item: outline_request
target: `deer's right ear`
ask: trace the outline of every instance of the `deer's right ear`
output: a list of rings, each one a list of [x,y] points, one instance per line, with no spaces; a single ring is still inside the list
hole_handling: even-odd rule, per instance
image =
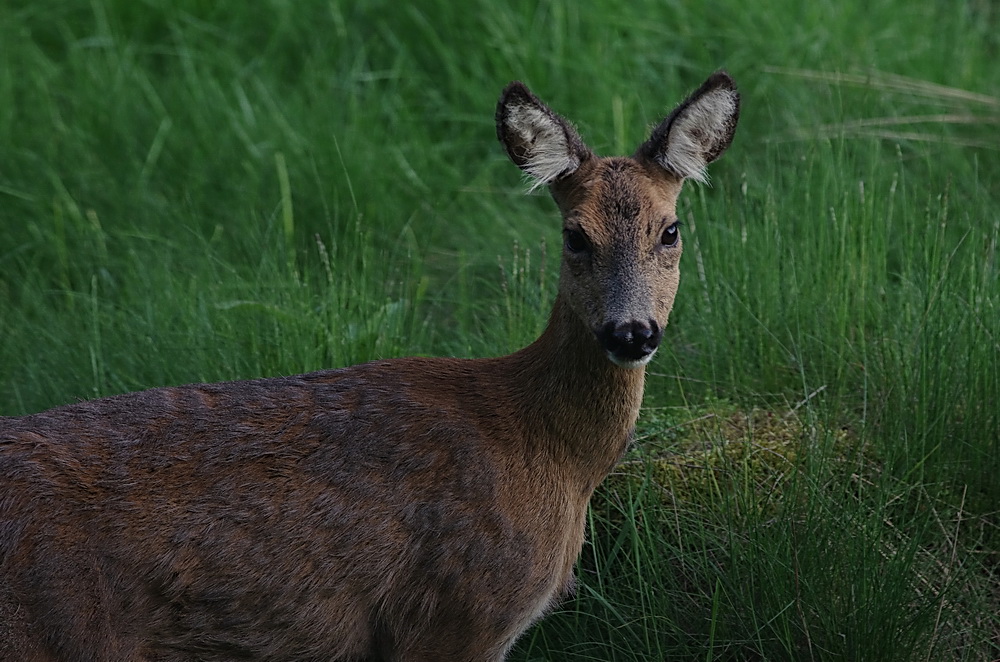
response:
[[[555,113],[536,97],[521,82],[512,82],[504,90],[498,102],[496,112],[496,127],[499,140],[503,144],[510,159],[533,180],[531,190],[550,184],[576,171],[582,162],[591,156],[591,152],[583,142],[573,127],[564,119]]]

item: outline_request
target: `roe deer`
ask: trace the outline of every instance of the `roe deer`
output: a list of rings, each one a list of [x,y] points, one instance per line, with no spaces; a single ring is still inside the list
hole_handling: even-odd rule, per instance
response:
[[[558,294],[546,330],[533,344],[507,357],[481,359],[404,358],[290,377],[160,388],[63,406],[24,417],[0,418],[0,658],[19,662],[105,660],[501,661],[520,635],[571,589],[590,496],[627,447],[643,394],[645,365],[657,348],[677,291],[682,243],[674,207],[684,179],[704,179],[704,168],[729,146],[739,117],[739,96],[730,76],[716,72],[656,127],[632,157],[597,157],[570,126],[517,81],[505,89],[496,108],[497,134],[511,160],[539,185],[548,186],[562,214],[564,242]]]

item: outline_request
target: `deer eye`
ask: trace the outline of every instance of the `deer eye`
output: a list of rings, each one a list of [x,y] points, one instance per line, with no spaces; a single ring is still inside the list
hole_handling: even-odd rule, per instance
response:
[[[581,253],[589,250],[589,243],[585,235],[581,231],[573,229],[566,229],[564,232],[566,249],[572,253]]]
[[[666,226],[661,236],[660,241],[661,245],[668,247],[676,245],[679,239],[680,227],[680,221],[676,221]]]

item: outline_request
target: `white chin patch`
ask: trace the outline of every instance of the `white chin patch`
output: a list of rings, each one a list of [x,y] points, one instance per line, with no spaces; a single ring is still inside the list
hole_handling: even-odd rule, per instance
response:
[[[615,364],[620,367],[628,369],[635,369],[646,365],[652,358],[657,350],[654,349],[651,353],[640,359],[636,360],[626,360],[615,357],[612,353],[608,352],[607,355],[610,360]]]

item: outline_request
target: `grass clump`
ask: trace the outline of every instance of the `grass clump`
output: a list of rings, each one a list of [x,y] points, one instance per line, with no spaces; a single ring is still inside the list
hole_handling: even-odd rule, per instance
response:
[[[730,403],[718,402],[693,410],[680,410],[694,418],[669,426],[670,438],[666,439],[661,431],[661,422],[655,414],[645,416],[637,438],[636,446],[607,481],[608,490],[614,494],[623,480],[636,486],[636,481],[647,482],[662,491],[667,505],[679,501],[710,508],[725,504],[773,510],[795,476],[809,462],[832,461],[842,465],[843,471],[852,472],[858,468],[849,461],[860,452],[858,440],[845,428],[832,429],[802,420],[797,409],[778,411],[760,409],[742,410]],[[737,491],[750,498],[752,502],[732,504],[728,496]]]

